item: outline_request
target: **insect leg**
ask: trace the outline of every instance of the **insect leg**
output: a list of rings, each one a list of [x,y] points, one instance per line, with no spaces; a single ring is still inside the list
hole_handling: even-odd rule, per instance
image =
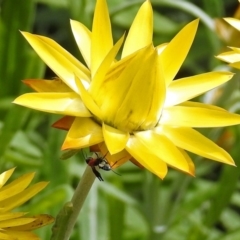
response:
[[[101,175],[95,168],[96,167],[92,167],[92,170],[95,175],[99,180],[100,181],[104,181]]]

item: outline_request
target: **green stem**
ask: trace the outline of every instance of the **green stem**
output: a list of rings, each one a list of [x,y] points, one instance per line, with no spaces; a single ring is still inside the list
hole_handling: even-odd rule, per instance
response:
[[[189,14],[201,19],[202,23],[212,31],[214,32],[215,30],[215,24],[213,19],[206,13],[200,8],[198,7],[194,4],[193,3],[181,0],[176,1],[174,0],[163,0],[159,1],[155,0],[153,0],[151,1],[153,5],[161,6],[165,6],[179,9],[188,13],[190,13]]]
[[[56,221],[52,229],[53,233],[52,234],[51,240],[69,240],[70,237],[74,226],[77,220],[79,213],[80,212],[84,202],[95,179],[95,175],[93,174],[92,169],[88,166],[87,166],[83,175],[72,198],[70,202],[67,202],[59,213],[56,219]]]
[[[201,19],[201,20],[205,25],[207,27],[212,31],[215,31],[215,25],[213,19],[200,8],[198,7],[194,4],[193,3],[182,0],[177,0],[179,1],[173,0],[152,0],[151,3],[154,7],[154,5],[159,6],[165,6],[173,8],[176,8],[186,12],[196,17]],[[135,0],[137,1],[132,1],[124,3],[112,9],[110,13],[111,17],[135,5],[139,5],[143,3],[143,0]]]

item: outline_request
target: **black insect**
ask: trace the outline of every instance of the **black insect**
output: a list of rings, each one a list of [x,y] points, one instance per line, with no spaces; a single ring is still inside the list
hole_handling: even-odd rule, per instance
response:
[[[110,165],[105,158],[105,157],[107,154],[105,156],[101,157],[99,157],[97,153],[95,153],[97,157],[98,158],[89,157],[86,159],[86,163],[91,167],[93,172],[97,178],[101,181],[104,181],[101,175],[97,170],[96,167],[98,167],[103,170],[108,171],[112,170],[112,171],[118,175],[119,175],[119,174],[113,171],[112,168],[113,166]]]

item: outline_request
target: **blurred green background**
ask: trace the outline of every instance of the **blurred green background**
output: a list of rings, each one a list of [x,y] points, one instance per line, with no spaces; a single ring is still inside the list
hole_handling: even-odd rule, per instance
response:
[[[17,165],[13,178],[31,171],[36,171],[35,181],[50,180],[50,185],[22,208],[32,214],[47,213],[55,216],[66,201],[70,200],[74,190],[85,168],[85,162],[81,153],[65,161],[60,160],[60,148],[66,132],[51,128],[51,124],[59,117],[13,105],[12,100],[22,93],[32,91],[21,83],[21,79],[38,78],[52,79],[55,75],[43,63],[20,34],[19,30],[32,32],[52,38],[81,60],[70,29],[69,18],[80,21],[90,28],[95,4],[95,0],[0,0],[0,12],[1,16],[0,29],[0,172]],[[163,181],[152,174],[129,163],[117,169],[121,176],[116,175],[112,172],[101,172],[105,181],[100,183],[97,179],[86,201],[71,240],[78,240],[189,240],[240,240],[240,169],[224,165],[192,155],[196,166],[196,179],[171,169]],[[188,56],[177,77],[184,77],[214,70],[229,70],[228,66],[213,57],[226,50],[225,46],[240,43],[239,34],[220,21],[214,21],[218,18],[233,16],[239,5],[238,0],[151,0],[154,11],[154,43],[158,44],[169,41],[185,24],[196,18],[200,18],[201,22],[194,43]],[[128,29],[142,1],[120,0],[108,0],[115,42]],[[196,99],[202,101],[216,104],[234,112],[240,112],[240,88],[239,75],[236,70],[230,69],[236,73],[234,79],[222,87]],[[240,167],[240,126],[221,129],[206,129],[200,130],[207,136],[217,142],[230,153]],[[48,226],[38,231],[42,239],[49,239],[52,227]],[[228,41],[224,41],[223,33],[227,30]]]

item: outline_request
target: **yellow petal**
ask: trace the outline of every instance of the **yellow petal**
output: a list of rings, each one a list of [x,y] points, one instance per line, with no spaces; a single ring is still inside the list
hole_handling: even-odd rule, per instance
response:
[[[41,111],[59,114],[63,114],[73,116],[85,117],[89,117],[92,115],[91,114],[86,107],[79,96],[79,95],[73,92],[67,92],[65,93],[30,93],[24,94],[20,96],[13,101],[13,103],[30,108]]]
[[[150,106],[148,114],[145,120],[142,122],[141,127],[143,129],[147,128],[148,129],[155,127],[154,123],[159,121],[162,111],[166,96],[166,89],[165,80],[161,65],[159,56],[158,56],[156,64],[157,64],[157,66],[155,70],[149,71],[148,79],[151,81],[155,82],[155,85],[152,90],[151,94],[149,90],[148,96],[152,97]],[[152,67],[154,67],[153,62],[154,64],[154,60],[152,63]],[[140,85],[142,86],[141,82]],[[144,74],[141,75],[144,76]]]
[[[163,161],[169,165],[174,167],[184,172],[194,175],[194,172],[190,172],[193,170],[189,167],[188,161],[187,161],[184,156],[174,144],[165,136],[163,134],[157,133],[153,131],[141,131],[143,132],[139,132],[135,133],[136,138],[138,139],[148,148],[151,153],[157,156],[163,160]]]
[[[168,88],[167,93],[165,104],[165,107],[172,106],[176,105],[183,102],[195,97],[224,83],[228,81],[232,78],[233,74],[234,73],[226,72],[208,72],[210,73],[206,73],[176,80],[172,82],[171,83]]]
[[[203,103],[199,102],[187,101],[185,102],[184,102],[178,105],[178,106],[191,107],[201,108],[205,109],[214,110],[226,112],[228,111],[224,109],[217,106]]]
[[[99,119],[101,120],[102,118],[102,114],[100,109],[93,99],[91,95],[89,93],[85,88],[83,85],[81,80],[75,76],[75,81],[79,91],[79,93],[82,99],[84,104],[91,113]],[[66,114],[69,115],[71,114]]]
[[[117,109],[117,114],[115,109],[114,116],[108,115],[106,110],[104,110],[106,119],[109,117],[109,122],[113,121],[110,118],[115,117],[113,126],[116,126],[124,131],[128,131],[132,132],[134,130],[151,128],[155,125],[159,118],[161,113],[161,104],[163,101],[165,94],[164,87],[159,91],[160,87],[158,83],[164,83],[159,76],[157,65],[158,65],[158,60],[156,52],[152,52],[152,55],[149,48],[149,53],[144,56],[138,58],[140,59],[135,58],[132,62],[119,78],[118,83],[123,83],[118,87],[114,90],[119,92],[119,93],[112,91],[113,95],[117,94],[118,98],[115,97],[115,101],[111,103],[111,113],[113,108]],[[156,97],[160,99],[156,101]],[[106,105],[108,103],[105,101]],[[155,80],[157,79],[161,81]],[[122,90],[121,92],[120,87]]]
[[[138,53],[118,77],[111,81],[106,81],[104,84],[104,89],[100,90],[103,93],[100,93],[102,103],[101,108],[103,112],[104,122],[108,123],[108,124],[124,131],[128,131],[132,132],[134,130],[150,128],[155,126],[161,114],[161,107],[164,102],[165,90],[164,79],[159,67],[159,60],[156,51],[150,46],[140,50]]]
[[[17,226],[27,224],[34,221],[36,219],[34,218],[18,218],[16,219],[11,219],[3,221],[0,222],[0,228],[5,228]]]
[[[1,208],[5,209],[1,212],[6,212],[21,205],[27,201],[35,195],[44,188],[45,188],[48,183],[46,182],[39,182],[29,187],[20,193],[14,196],[0,202],[0,208]]]
[[[37,92],[72,92],[72,91],[62,80],[58,79],[49,80],[39,79],[26,79],[22,81],[27,85],[36,91]]]
[[[1,228],[0,230],[0,239],[5,240],[16,240],[16,237],[15,239],[10,237],[6,232],[7,231],[2,230],[5,232],[3,233],[1,232]]]
[[[170,107],[163,110],[162,116],[160,120],[160,124],[187,127],[219,127],[235,125],[240,123],[240,117],[239,115],[230,113],[226,111],[223,111],[207,109],[195,107],[175,106],[174,107]]]
[[[163,69],[165,76],[166,85],[168,86],[174,78],[179,70],[188,53],[194,39],[198,24],[199,20],[194,20],[183,28],[171,41],[160,55],[162,60]]]
[[[229,63],[240,62],[240,53],[235,51],[227,51],[229,52],[225,52],[217,56],[217,58],[221,60]]]
[[[4,238],[2,239],[13,240],[40,240],[40,238],[35,234],[31,232],[25,231],[12,231],[8,229],[6,233],[7,233],[8,238]]]
[[[240,60],[239,62],[231,63],[230,66],[234,68],[240,69]]]
[[[32,34],[25,32],[21,32],[33,48],[42,59],[57,75],[61,79],[74,91],[77,91],[77,88],[75,84],[74,77],[74,73],[80,78],[85,80],[83,81],[89,82],[90,78],[90,73],[88,69],[69,53],[54,41],[48,38],[41,36]]]
[[[2,187],[8,180],[11,176],[15,169],[16,168],[11,168],[13,169],[10,169],[0,174],[0,190]]]
[[[70,22],[73,34],[74,34],[74,37],[80,51],[88,67],[90,68],[91,58],[90,60],[91,50],[91,34],[90,30],[81,23],[77,21],[71,20]]]
[[[111,26],[108,9],[106,2],[106,0],[97,0],[94,15],[92,30],[92,34],[91,55],[91,69],[92,77],[94,76],[98,68],[112,47],[113,45]]]
[[[151,47],[147,47],[139,51],[137,55],[133,56],[135,57],[129,61],[126,67],[120,74],[117,78],[107,79],[104,83],[104,89],[103,87],[99,89],[99,98],[102,98],[97,102],[99,103],[104,115],[104,119],[107,122],[112,122],[116,114],[116,109],[119,109],[123,101],[126,97],[133,82],[134,77],[136,77],[136,73],[146,65],[145,63],[147,58],[153,52]],[[138,74],[138,78],[142,75]],[[142,99],[142,94],[141,97]]]
[[[124,34],[112,48],[106,56],[100,65],[93,78],[90,86],[89,91],[93,97],[93,98],[97,95],[98,95],[99,90],[102,86],[104,81],[105,81],[105,77],[112,63],[113,63],[116,56],[122,44],[124,39]]]
[[[230,155],[223,149],[197,131],[191,128],[181,127],[183,128],[163,126],[162,130],[166,135],[173,143],[179,147],[187,150],[201,156],[214,160],[232,165],[234,165],[234,162]]]
[[[88,147],[95,144],[102,142],[104,140],[103,138],[102,127],[100,126],[94,121],[90,118],[76,118],[73,123],[70,129],[62,146],[62,150],[71,149],[76,149]]]
[[[108,125],[103,123],[102,129],[103,131],[104,140],[111,155],[119,152],[123,150],[124,149],[129,138],[129,134],[130,133],[121,131]]]
[[[240,61],[239,57],[236,56],[238,55],[230,56],[232,57],[231,61],[232,60],[231,64],[229,65],[234,68],[240,69]],[[231,48],[235,53],[240,54],[240,48],[232,47]],[[233,62],[233,57],[235,57],[235,59]]]
[[[9,198],[15,195],[16,195],[24,190],[31,182],[35,174],[36,173],[28,173],[11,182],[10,184],[6,185],[0,189],[0,201],[4,200],[5,199]]]
[[[239,31],[240,31],[240,20],[235,18],[225,18],[223,19],[227,22]]]
[[[240,48],[234,47],[229,47],[230,49],[238,53],[240,53]]]
[[[148,0],[143,3],[136,16],[132,24],[125,42],[124,47],[122,53],[122,58],[123,58],[138,50],[147,46],[152,42],[153,26],[153,14],[151,4]]]
[[[177,149],[182,153],[186,160],[188,164],[190,172],[189,170],[189,172],[194,173],[195,173],[195,166],[192,160],[188,154],[183,149],[179,148]]]
[[[23,212],[8,212],[6,213],[1,213],[0,216],[0,221],[5,220],[18,218],[23,216],[27,214]]]
[[[113,64],[112,65],[109,70],[103,82],[100,80],[94,81],[91,85],[89,89],[89,91],[93,97],[98,106],[100,106],[101,107],[106,98],[106,91],[109,95],[109,91],[111,91],[114,89],[115,85],[114,81],[118,78],[123,71],[131,62],[138,54],[139,53],[135,53]],[[108,85],[109,83],[109,87]]]
[[[156,49],[159,56],[167,46],[168,44],[168,43],[164,43],[159,45],[156,47]]]
[[[11,227],[11,230],[17,231],[16,230],[20,231],[24,231],[37,229],[46,225],[51,224],[54,220],[55,219],[51,216],[46,214],[42,214],[34,216],[33,215],[34,221],[24,224],[19,225],[21,226]]]
[[[155,174],[162,179],[166,176],[167,172],[167,165],[166,163],[162,161],[162,159],[157,156],[143,144],[135,137],[131,136],[126,146],[126,150],[143,166],[147,169]]]

